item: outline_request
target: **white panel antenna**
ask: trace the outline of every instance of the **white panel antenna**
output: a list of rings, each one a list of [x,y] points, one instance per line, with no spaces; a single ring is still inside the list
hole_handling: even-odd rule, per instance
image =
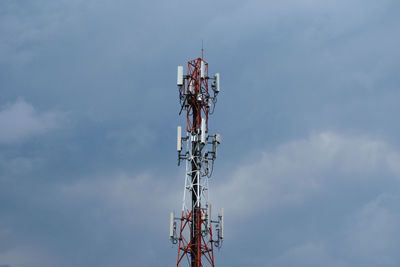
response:
[[[218,94],[220,91],[220,74],[218,73],[217,72],[214,76],[215,87],[213,88],[215,93]]]
[[[178,66],[177,71],[177,84],[178,86],[182,86],[183,84],[183,66]]]
[[[200,77],[204,79],[205,77],[205,64],[203,60],[201,62],[200,73]]]
[[[181,141],[182,135],[182,128],[183,127],[179,126],[177,128],[177,150],[178,152],[182,151],[182,139]]]
[[[222,140],[222,138],[220,134],[216,133],[215,136],[215,140],[217,144],[221,144]]]
[[[175,215],[174,217],[174,212],[171,212],[170,215],[170,234],[169,236],[172,240],[174,237],[174,219]]]
[[[214,138],[213,140],[212,147],[214,155],[215,158],[217,155],[217,146],[221,143],[222,139],[220,134],[214,134]]]
[[[201,143],[204,144],[205,144],[206,140],[206,122],[204,118],[202,118],[201,123]]]

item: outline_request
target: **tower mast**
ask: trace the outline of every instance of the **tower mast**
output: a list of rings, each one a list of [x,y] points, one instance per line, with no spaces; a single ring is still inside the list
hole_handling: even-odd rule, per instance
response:
[[[214,247],[221,247],[223,238],[223,208],[215,221],[211,219],[211,204],[208,200],[208,181],[211,177],[217,153],[217,147],[221,142],[220,134],[208,135],[208,123],[209,115],[213,114],[219,91],[219,73],[210,78],[208,74],[208,63],[204,60],[202,48],[202,57],[187,62],[187,75],[183,75],[183,66],[178,66],[177,84],[179,89],[180,109],[180,114],[186,110],[186,136],[182,137],[182,128],[178,125],[177,141],[178,165],[184,160],[186,164],[185,184],[181,217],[175,217],[175,213],[171,213],[170,232],[170,238],[173,243],[178,245],[177,267],[187,264],[191,267],[201,267],[207,264],[214,267]],[[213,95],[209,95],[209,84],[210,80]],[[213,240],[213,229],[217,236]],[[180,221],[179,230],[177,228]]]

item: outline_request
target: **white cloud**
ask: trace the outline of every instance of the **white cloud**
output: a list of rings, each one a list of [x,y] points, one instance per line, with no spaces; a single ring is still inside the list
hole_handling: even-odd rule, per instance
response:
[[[400,260],[397,256],[400,216],[398,205],[400,193],[398,186],[400,175],[400,153],[383,140],[366,136],[342,134],[333,132],[312,133],[308,138],[296,140],[280,145],[276,149],[262,153],[256,158],[227,173],[226,177],[217,186],[213,185],[212,194],[216,200],[215,206],[225,206],[226,222],[226,236],[235,242],[252,230],[238,231],[237,226],[243,221],[251,227],[257,227],[261,239],[268,238],[265,248],[275,247],[264,255],[245,255],[252,259],[252,266],[341,266],[395,266]]]
[[[52,111],[50,112],[39,112],[30,104],[19,98],[15,103],[4,106],[0,111],[0,144],[11,144],[25,141],[32,137],[45,133],[59,125],[63,117],[61,113]]]
[[[280,146],[274,151],[263,153],[251,163],[242,165],[228,174],[228,179],[219,184],[213,194],[218,197],[218,202],[224,202],[226,208],[229,213],[237,215],[241,214],[248,215],[260,210],[265,212],[283,205],[298,203],[310,198],[317,193],[326,191],[330,185],[335,184],[344,186],[351,183],[361,183],[383,179],[382,176],[399,177],[399,171],[400,153],[392,149],[384,141],[362,136],[343,135],[331,132],[325,132],[311,135],[308,139],[294,141]]]
[[[229,229],[237,229],[237,219],[244,215],[249,215],[251,221],[257,216],[258,223],[263,224],[267,221],[262,213],[279,209],[288,211],[287,206],[300,204],[300,208],[309,211],[300,218],[298,213],[280,220],[292,220],[291,231],[296,231],[295,235],[289,234],[285,226],[278,227],[282,233],[270,233],[268,227],[261,234],[270,235],[269,242],[290,236],[290,242],[278,244],[275,254],[261,255],[254,257],[252,266],[286,266],[296,264],[300,266],[319,266],[323,265],[335,267],[350,266],[375,266],[363,261],[364,257],[379,266],[384,263],[392,267],[390,260],[381,260],[392,256],[399,243],[392,237],[398,235],[397,227],[400,217],[396,209],[398,197],[385,194],[360,203],[347,214],[344,210],[343,203],[335,201],[342,197],[339,192],[350,183],[355,184],[355,188],[387,179],[396,181],[399,171],[395,163],[399,158],[399,153],[383,141],[363,136],[346,135],[329,132],[312,134],[308,139],[297,140],[281,145],[272,151],[264,152],[259,158],[228,173],[222,184],[210,184],[214,198],[218,195],[218,203],[213,203],[216,208],[224,201],[227,215],[227,239],[233,251],[238,248],[234,245],[235,234]],[[139,246],[136,236],[143,232],[147,234],[150,242],[164,240],[168,243],[168,212],[179,205],[182,195],[183,179],[175,178],[170,174],[158,180],[153,172],[135,174],[122,171],[85,177],[71,184],[58,184],[54,190],[58,200],[58,206],[66,206],[68,216],[79,218],[79,229],[84,232],[102,233],[100,239],[122,232],[132,232],[129,237],[132,243]],[[318,209],[309,208],[309,204],[320,199],[318,193],[334,190],[337,194],[334,202],[329,203],[338,214],[331,214],[326,218],[320,218],[316,225],[329,224],[330,219],[335,221],[332,228],[326,225],[320,228],[329,228],[329,233],[317,229],[310,237],[310,229],[303,232],[305,217],[310,216],[318,219]],[[139,245],[146,249],[151,245]],[[296,220],[304,222],[297,225]],[[337,187],[330,188],[335,182]],[[356,190],[353,198],[358,197]]]
[[[304,234],[302,235],[300,243],[291,247],[287,247],[275,258],[271,260],[271,266],[338,266],[397,266],[400,259],[397,252],[400,242],[397,237],[400,233],[398,226],[400,222],[400,213],[398,208],[399,196],[385,193],[366,203],[346,218],[347,224],[331,228],[331,232],[324,236],[319,235],[316,241]]]
[[[165,234],[168,225],[167,218],[170,211],[180,204],[180,200],[183,193],[180,186],[170,186],[173,179],[169,178],[162,179],[158,179],[151,173],[147,173],[135,174],[122,172],[105,175],[103,174],[96,177],[86,177],[71,185],[64,185],[59,188],[61,195],[68,199],[74,199],[82,203],[95,201],[104,208],[104,212],[111,214],[115,220],[119,222],[121,227],[136,225],[150,225],[165,226]]]
[[[211,182],[211,200],[216,208],[224,206],[227,214],[232,220],[246,216],[255,216],[256,212],[264,213],[315,198],[317,194],[325,192],[331,189],[332,185],[343,188],[350,184],[357,187],[370,183],[377,183],[386,178],[390,180],[397,179],[400,174],[399,167],[396,163],[400,162],[400,153],[394,150],[384,141],[362,136],[343,135],[331,132],[313,133],[309,138],[293,141],[282,145],[271,151],[262,153],[259,158],[248,164],[243,165],[227,173],[227,179],[219,179],[220,183]],[[103,175],[86,177],[73,184],[61,187],[61,194],[68,198],[76,199],[84,202],[96,199],[123,224],[147,224],[149,217],[158,216],[161,221],[163,216],[175,207],[179,207],[182,196],[183,179],[177,179],[168,174],[166,179],[157,179],[153,173],[132,174],[123,172]]]

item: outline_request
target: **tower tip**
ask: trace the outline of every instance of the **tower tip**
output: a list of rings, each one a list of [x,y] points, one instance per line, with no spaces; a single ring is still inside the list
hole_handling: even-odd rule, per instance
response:
[[[203,59],[204,48],[203,47],[203,39],[202,41],[202,46],[201,50],[202,58]]]

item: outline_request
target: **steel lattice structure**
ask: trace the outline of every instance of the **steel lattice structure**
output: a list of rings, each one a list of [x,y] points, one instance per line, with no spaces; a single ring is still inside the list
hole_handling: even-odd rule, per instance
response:
[[[178,245],[177,267],[187,265],[193,267],[214,266],[214,247],[221,247],[223,238],[223,208],[218,216],[218,220],[211,220],[211,205],[208,199],[208,181],[211,177],[217,153],[217,147],[221,141],[220,134],[208,135],[208,123],[209,115],[213,114],[219,91],[219,73],[209,78],[208,71],[208,63],[204,60],[202,50],[202,57],[189,61],[187,65],[187,74],[183,75],[183,67],[179,65],[177,81],[181,108],[179,115],[186,110],[186,136],[182,136],[182,128],[178,127],[177,147],[178,155],[178,166],[183,159],[186,163],[185,184],[183,198],[181,217],[175,217],[174,213],[171,213],[170,238],[173,243]],[[209,84],[210,80],[213,96],[209,92]],[[212,237],[214,231],[217,235]],[[176,228],[179,222],[179,229]]]

